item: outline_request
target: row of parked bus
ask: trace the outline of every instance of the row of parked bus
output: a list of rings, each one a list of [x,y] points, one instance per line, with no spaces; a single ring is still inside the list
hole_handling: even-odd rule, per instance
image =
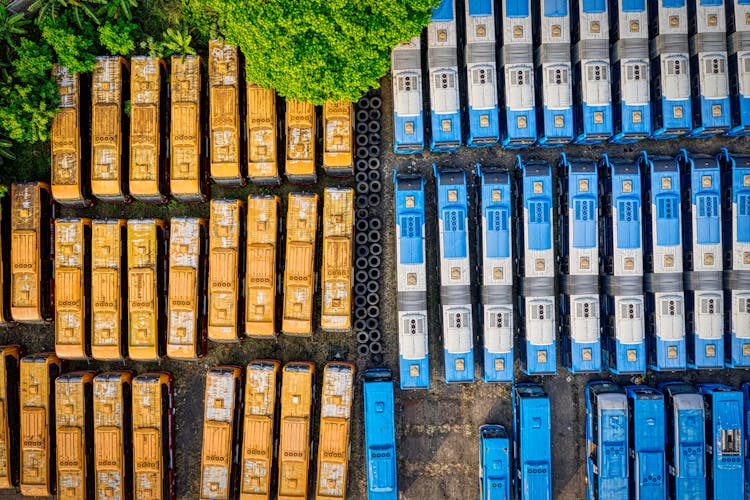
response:
[[[461,146],[464,136],[469,147],[489,146],[499,142],[506,148],[559,146],[570,142],[591,144],[609,140],[616,143],[632,143],[646,138],[707,137],[718,134],[745,135],[750,133],[750,8],[744,0],[499,0],[464,0],[465,29],[462,34],[457,22],[456,0],[441,0],[427,29],[427,72],[429,95],[429,125],[424,124],[421,42],[418,36],[396,47],[392,53],[395,153],[415,153],[424,150],[425,128],[429,129],[431,151],[451,151]],[[459,73],[459,41],[464,41],[463,68]]]
[[[351,413],[354,384],[354,365],[346,362],[329,362],[324,366],[320,404],[320,422],[317,443],[317,475],[313,492],[308,492],[308,477],[311,456],[315,455],[312,426],[315,397],[315,364],[308,362],[289,362],[283,366],[276,360],[257,360],[249,363],[245,371],[240,366],[216,366],[208,371],[206,377],[200,488],[200,499],[227,500],[238,498],[257,499],[293,499],[298,498],[345,499],[348,476]]]
[[[114,360],[126,359],[157,360],[165,356],[177,359],[196,359],[204,354],[206,338],[219,342],[238,342],[242,335],[273,339],[277,330],[277,310],[281,310],[281,331],[288,335],[311,336],[314,324],[315,262],[318,219],[318,194],[294,192],[287,197],[285,259],[278,259],[282,240],[281,200],[275,195],[252,195],[245,201],[220,199],[210,202],[210,219],[174,217],[167,225],[162,219],[53,219],[54,208],[47,185],[40,183],[13,184],[2,241],[0,282],[2,286],[0,323],[43,323],[54,319],[56,352],[60,358]],[[323,198],[320,327],[328,331],[350,331],[353,270],[354,191],[350,188],[325,188]],[[277,308],[282,274],[284,290],[282,308]],[[276,274],[281,261],[283,273]]]
[[[640,385],[622,387],[609,381],[593,381],[586,386],[586,431],[587,439],[586,462],[587,498],[606,500],[637,498],[689,498],[693,499],[720,498],[744,498],[750,486],[747,482],[748,465],[745,451],[748,444],[747,431],[750,396],[750,384],[746,383],[738,390],[722,384],[708,383],[693,386],[684,382],[664,382],[656,388]]]
[[[54,70],[60,93],[60,109],[53,121],[51,139],[52,165],[52,194],[60,204],[79,207],[91,206],[92,197],[102,201],[124,203],[134,198],[148,203],[165,203],[170,195],[180,202],[201,202],[206,200],[209,177],[223,186],[242,186],[247,179],[257,184],[279,184],[282,164],[289,182],[312,183],[316,181],[316,146],[320,135],[323,143],[322,161],[325,171],[332,175],[352,175],[354,104],[346,102],[326,102],[322,111],[323,132],[319,133],[315,107],[308,102],[286,101],[284,121],[279,118],[281,105],[273,91],[249,82],[242,86],[241,58],[237,48],[212,40],[209,45],[207,86],[203,86],[203,59],[198,56],[172,56],[169,73],[163,59],[135,55],[129,62],[122,57],[104,56],[98,58],[92,75],[77,75],[60,66]],[[278,143],[283,139],[286,145],[285,152],[278,151]]]
[[[502,425],[483,425],[479,430],[479,500],[504,500],[512,498],[519,500],[552,500],[551,418],[550,399],[539,385],[531,383],[518,383],[512,387],[513,422],[511,436]]]
[[[478,167],[477,208],[477,263],[472,263],[470,246],[472,182],[461,169],[435,169],[440,269],[440,296],[446,382],[474,381],[474,316],[479,314],[483,344],[483,379],[494,382],[514,380],[514,331],[519,339],[521,369],[531,375],[556,373],[559,337],[562,366],[573,372],[644,373],[647,368],[666,371],[750,366],[750,156],[721,152],[718,156],[692,155],[683,150],[675,157],[653,157],[644,152],[635,160],[609,158],[576,160],[562,155],[556,169],[547,162],[519,158],[514,172]],[[395,188],[399,339],[402,388],[429,388],[427,290],[425,250],[425,185],[423,177],[395,174]]]
[[[41,353],[24,356],[19,345],[0,346],[0,440],[3,444],[0,459],[0,488],[19,487],[22,494],[28,496],[48,496],[57,493],[59,498],[81,499],[100,498],[174,498],[174,414],[172,396],[172,375],[166,372],[146,373],[136,376],[130,371],[115,371],[99,373],[87,370],[63,373],[63,362],[53,353]]]

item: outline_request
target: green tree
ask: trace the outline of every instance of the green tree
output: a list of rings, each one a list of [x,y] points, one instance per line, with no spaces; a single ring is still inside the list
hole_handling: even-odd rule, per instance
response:
[[[135,42],[133,34],[137,29],[136,25],[121,18],[111,22],[107,21],[102,25],[98,27],[99,42],[106,52],[115,55],[120,55],[128,58],[135,50]]]
[[[5,3],[1,3],[0,6],[0,43],[4,44],[10,47],[15,47],[16,43],[15,42],[16,37],[26,34],[26,27],[30,22],[24,17],[23,13],[19,13],[13,14],[9,12]]]
[[[50,18],[40,24],[42,39],[55,52],[55,61],[75,73],[85,73],[93,70],[97,53],[98,37],[96,26],[92,23],[84,23],[82,27],[76,23],[72,11],[66,11],[54,19]]]
[[[84,27],[87,19],[95,24],[99,24],[99,19],[95,12],[96,9],[95,4],[101,4],[104,0],[35,0],[29,7],[29,11],[37,13],[36,23],[41,25],[51,20],[53,21],[63,14],[70,14],[79,27]]]
[[[162,57],[168,57],[172,55],[192,55],[197,53],[192,46],[192,37],[185,28],[179,29],[168,28],[165,33],[163,42],[161,44],[161,53]]]
[[[216,28],[228,42],[239,46],[245,55],[247,79],[265,87],[273,88],[286,97],[320,104],[327,99],[354,101],[370,88],[378,88],[380,78],[390,69],[390,51],[397,44],[419,34],[429,21],[431,10],[439,0],[330,0],[323,2],[307,0],[203,0],[199,3],[206,9],[202,25],[196,28],[203,33]],[[199,0],[183,0],[183,5],[197,2]]]

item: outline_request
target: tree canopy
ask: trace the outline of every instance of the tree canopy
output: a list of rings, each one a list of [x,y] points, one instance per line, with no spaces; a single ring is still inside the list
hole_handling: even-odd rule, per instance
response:
[[[204,10],[197,28],[208,37],[210,31],[217,32],[229,43],[239,46],[245,57],[247,79],[267,88],[274,88],[280,95],[293,99],[309,101],[319,105],[327,99],[354,101],[370,88],[378,88],[380,79],[390,69],[390,50],[396,45],[420,34],[439,0],[329,0],[325,2],[309,0],[183,0],[186,4],[200,3]]]

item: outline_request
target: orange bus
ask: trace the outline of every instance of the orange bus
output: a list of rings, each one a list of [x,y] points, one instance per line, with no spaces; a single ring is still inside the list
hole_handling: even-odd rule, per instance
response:
[[[338,101],[326,101],[323,107],[323,123],[324,137],[323,166],[326,173],[333,176],[351,176],[353,172],[354,106],[352,102]]]
[[[315,183],[317,179],[315,165],[316,143],[316,115],[314,105],[308,102],[296,101],[286,101],[286,176],[290,182],[308,184]]]
[[[88,314],[90,307],[89,295],[91,275],[90,271],[91,219],[58,219],[55,223],[55,262],[54,275],[55,291],[54,295],[55,311],[55,349],[57,356],[63,359],[86,359],[90,353],[91,332]]]
[[[131,359],[156,361],[164,357],[164,333],[166,325],[166,317],[164,305],[165,293],[165,284],[164,221],[160,219],[130,219],[127,224],[128,244],[128,324],[129,328],[128,343],[128,351]]]
[[[130,173],[129,184],[130,194],[137,200],[149,203],[164,203],[169,199],[166,195],[168,180],[167,154],[168,150],[168,114],[165,110],[167,99],[167,85],[162,82],[166,79],[166,65],[163,59],[146,56],[133,56],[131,60],[131,73],[130,144]]]
[[[55,382],[56,437],[57,445],[57,490],[59,499],[72,500],[90,500],[94,498],[94,476],[93,455],[90,451],[94,445],[93,428],[93,383],[95,371],[77,371],[64,374],[58,377]]]
[[[267,500],[271,499],[272,480],[275,476],[273,465],[275,453],[274,444],[277,394],[280,383],[280,362],[275,360],[256,360],[249,363],[246,370],[244,424],[244,434],[242,446],[240,500]]]
[[[20,481],[20,492],[26,496],[49,496],[55,493],[56,479],[56,443],[54,393],[55,380],[61,372],[62,368],[61,362],[54,353],[39,353],[22,357],[20,369],[20,462],[21,466]]]
[[[248,82],[246,86],[247,100],[247,139],[248,177],[254,184],[261,185],[269,184],[274,185],[279,184],[280,180],[278,169],[278,152],[277,145],[279,124],[277,119],[276,94],[272,89],[264,89],[255,84]]]
[[[59,109],[53,120],[50,137],[51,155],[51,189],[54,199],[62,205],[83,208],[91,206],[90,191],[90,169],[88,164],[89,154],[87,142],[81,140],[82,131],[88,132],[88,107],[82,102],[81,79],[78,74],[70,72],[66,67],[55,65],[52,71],[59,90],[60,102]],[[81,108],[86,111],[81,114]]]
[[[93,195],[104,202],[125,203],[131,201],[127,190],[128,178],[128,150],[123,143],[123,137],[129,137],[129,118],[123,111],[123,106],[129,99],[130,88],[128,78],[129,62],[120,56],[98,56],[93,73],[91,94],[92,106],[91,141],[91,186]]]
[[[275,310],[277,284],[276,271],[276,258],[279,227],[278,214],[280,203],[279,197],[274,195],[250,195],[247,204],[247,233],[246,274],[245,279],[246,289],[245,332],[249,337],[272,338],[276,335],[275,320]]]
[[[201,469],[200,490],[200,500],[228,500],[236,498],[238,490],[239,443],[242,420],[242,369],[237,366],[215,366],[208,371],[206,377]]]
[[[94,462],[96,498],[102,499],[119,498],[131,498],[133,489],[131,436],[132,428],[131,393],[132,371],[112,371],[99,374],[94,379]]]
[[[278,453],[278,500],[286,500],[307,498],[309,461],[310,457],[311,428],[313,405],[315,366],[313,362],[289,362],[283,368],[281,396],[279,448]]]
[[[313,193],[303,193],[295,192],[289,194],[288,199],[286,246],[286,255],[284,269],[284,293],[282,330],[286,335],[311,336],[313,327],[313,307],[315,276],[314,267],[318,195]]]
[[[19,483],[19,438],[17,430],[19,426],[19,404],[20,360],[22,349],[17,345],[0,346],[0,489],[12,488]]]
[[[92,253],[91,290],[92,342],[91,353],[93,358],[100,360],[121,360],[126,358],[128,353],[127,328],[125,309],[128,298],[128,288],[122,284],[122,273],[127,267],[126,221],[121,219],[112,220],[93,220],[92,225]]]
[[[211,40],[208,47],[209,67],[210,143],[210,169],[211,177],[217,184],[234,187],[245,185],[245,178],[242,166],[240,141],[241,135],[240,115],[239,68],[239,53],[237,48],[218,40]]]
[[[180,202],[205,202],[208,178],[206,153],[203,149],[204,130],[202,126],[201,116],[203,112],[201,77],[201,57],[194,55],[180,55],[171,57],[171,68],[170,159],[170,184],[172,196]]]
[[[133,456],[134,498],[153,500],[170,500],[175,498],[174,483],[174,441],[173,384],[172,375],[166,371],[140,374],[133,379],[132,406],[133,413],[132,422]]]
[[[328,362],[324,368],[322,386],[320,424],[318,444],[316,498],[322,500],[345,499],[348,476],[351,413],[354,379],[354,364],[346,362]]]
[[[208,302],[208,339],[220,342],[238,342],[243,315],[244,301],[239,270],[244,269],[243,253],[240,244],[244,237],[244,216],[245,202],[238,200],[222,200],[211,200],[209,224],[209,279]]]
[[[43,183],[30,182],[11,185],[11,254],[10,258],[11,276],[10,313],[15,321],[29,323],[46,323],[52,319],[52,294],[54,289],[52,268],[51,229],[55,211],[48,184]]]
[[[323,215],[323,258],[321,295],[321,328],[327,331],[349,331],[351,327],[351,304],[353,273],[354,190],[350,188],[324,188]]]
[[[206,220],[201,218],[172,218],[170,224],[168,298],[168,318],[166,355],[175,359],[194,360],[204,355],[206,347],[206,296],[208,241]]]

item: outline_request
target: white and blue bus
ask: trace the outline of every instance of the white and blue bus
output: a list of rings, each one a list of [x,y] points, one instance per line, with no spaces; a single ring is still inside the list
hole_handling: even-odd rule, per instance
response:
[[[440,152],[453,151],[461,146],[461,126],[457,46],[457,29],[455,0],[442,0],[432,13],[432,18],[427,28],[427,53],[430,95],[431,135],[430,150]]]
[[[513,335],[514,321],[513,298],[513,211],[511,195],[511,172],[478,168],[480,183],[480,216],[481,226],[479,239],[481,262],[481,315],[483,327],[484,361],[483,378],[485,382],[512,382],[514,375],[514,340]]]
[[[608,0],[573,0],[571,21],[572,60],[574,75],[573,83],[575,131],[575,142],[579,144],[594,144],[603,142],[611,137],[613,129],[610,71],[609,28]]]
[[[731,120],[731,125],[727,135],[737,136],[750,134],[750,3],[746,0],[727,0],[727,38]]]
[[[500,138],[498,101],[496,51],[495,16],[493,0],[465,0],[466,36],[465,52],[468,99],[468,110],[469,132],[467,145],[473,147],[484,147],[496,144]]]
[[[391,72],[393,88],[394,126],[394,152],[400,154],[412,154],[422,152],[424,148],[424,131],[420,37],[414,37],[408,42],[402,43],[393,49],[391,55]]]

